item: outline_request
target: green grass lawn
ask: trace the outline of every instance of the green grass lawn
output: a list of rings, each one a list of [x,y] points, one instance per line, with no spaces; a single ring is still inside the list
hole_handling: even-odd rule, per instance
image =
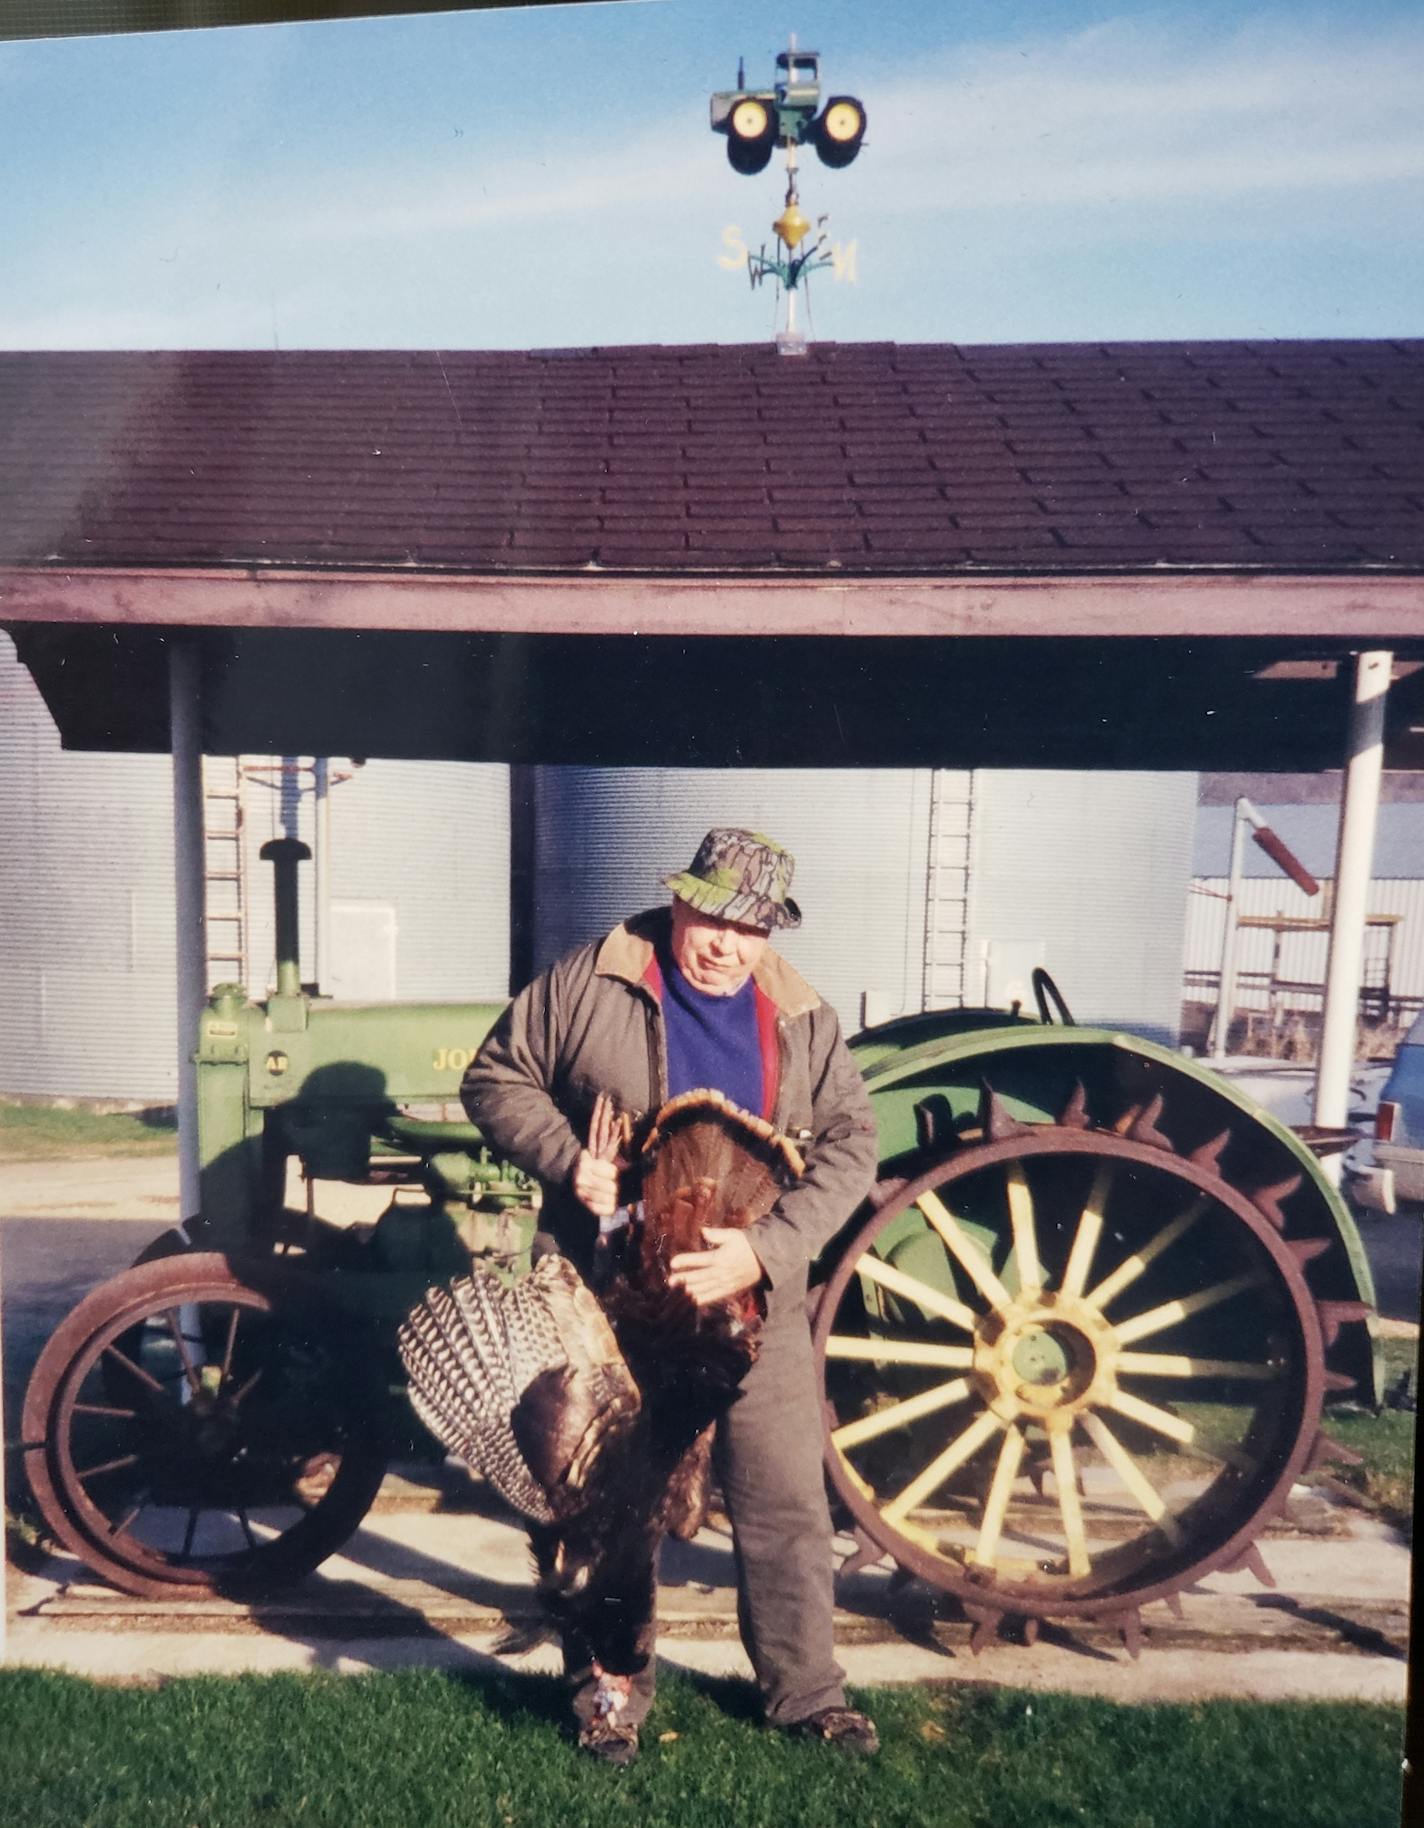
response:
[[[1326,1416],[1326,1433],[1362,1456],[1363,1464],[1357,1467],[1336,1466],[1328,1469],[1335,1480],[1360,1492],[1371,1506],[1407,1533],[1412,1531],[1415,1426],[1416,1418],[1413,1412],[1385,1409],[1377,1415],[1344,1407]],[[1411,1373],[1411,1387],[1417,1396],[1418,1340],[1384,1339],[1385,1388],[1389,1390],[1406,1370]]]
[[[1118,1705],[1072,1697],[980,1688],[904,1688],[861,1695],[882,1727],[883,1755],[865,1762],[817,1745],[788,1743],[757,1725],[745,1684],[666,1679],[637,1765],[622,1773],[590,1763],[560,1735],[556,1684],[536,1677],[460,1678],[428,1672],[355,1678],[290,1676],[182,1679],[155,1689],[107,1687],[45,1672],[0,1673],[0,1786],[9,1819],[30,1828],[489,1828],[578,1828],[627,1823],[649,1828],[1215,1828],[1378,1828],[1398,1823],[1402,1709],[1361,1704]]]
[[[100,1114],[88,1111],[0,1101],[0,1161],[37,1161],[62,1159],[172,1155],[177,1147],[176,1121],[143,1113]]]

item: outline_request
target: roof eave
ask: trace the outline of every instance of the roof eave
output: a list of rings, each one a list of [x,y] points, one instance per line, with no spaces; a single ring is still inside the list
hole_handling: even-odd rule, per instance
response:
[[[414,569],[289,568],[280,566],[148,567],[0,566],[0,623],[428,631],[569,635],[748,636],[1161,637],[1315,638],[1411,647],[1424,643],[1424,573],[1373,567],[1331,572],[1208,566],[1036,571],[974,570],[866,573],[766,571],[693,573],[581,571],[484,573]]]

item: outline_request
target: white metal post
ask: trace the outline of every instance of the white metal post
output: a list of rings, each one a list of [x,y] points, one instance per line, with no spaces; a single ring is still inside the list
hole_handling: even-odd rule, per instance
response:
[[[329,758],[320,757],[313,760],[315,790],[314,873],[315,912],[314,982],[318,993],[329,992],[329,980],[332,968],[330,922],[330,835]]]
[[[196,638],[177,636],[170,643],[169,688],[173,779],[174,879],[175,886],[180,1220],[184,1224],[197,1216],[200,1206],[196,1065],[193,1058],[206,991],[206,901],[200,656]]]
[[[1219,985],[1211,1059],[1217,1064],[1226,1059],[1229,1031],[1234,1009],[1239,904],[1241,896],[1245,833],[1250,803],[1244,796],[1237,799],[1234,810],[1232,843],[1219,973]]]
[[[1344,1128],[1348,1116],[1350,1076],[1355,1054],[1358,1003],[1382,771],[1385,714],[1393,657],[1388,650],[1362,652],[1357,659],[1339,830],[1323,1024],[1316,1086],[1315,1123],[1326,1128]]]

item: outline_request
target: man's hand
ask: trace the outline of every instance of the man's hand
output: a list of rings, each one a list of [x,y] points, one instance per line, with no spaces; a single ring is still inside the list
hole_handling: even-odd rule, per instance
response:
[[[671,1259],[669,1280],[673,1286],[685,1289],[699,1307],[724,1300],[755,1286],[763,1279],[763,1267],[743,1229],[707,1226],[703,1230],[703,1239],[711,1248],[703,1251],[681,1253]]]
[[[618,1206],[618,1169],[615,1162],[598,1158],[585,1148],[580,1154],[574,1168],[571,1183],[574,1194],[585,1207],[600,1219],[611,1217]]]

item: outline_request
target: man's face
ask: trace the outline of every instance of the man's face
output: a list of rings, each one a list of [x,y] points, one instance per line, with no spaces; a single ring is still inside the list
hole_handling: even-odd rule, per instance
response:
[[[765,950],[769,935],[766,929],[724,919],[698,911],[680,899],[673,898],[671,948],[675,962],[688,982],[704,994],[727,996],[735,994],[747,982]]]

